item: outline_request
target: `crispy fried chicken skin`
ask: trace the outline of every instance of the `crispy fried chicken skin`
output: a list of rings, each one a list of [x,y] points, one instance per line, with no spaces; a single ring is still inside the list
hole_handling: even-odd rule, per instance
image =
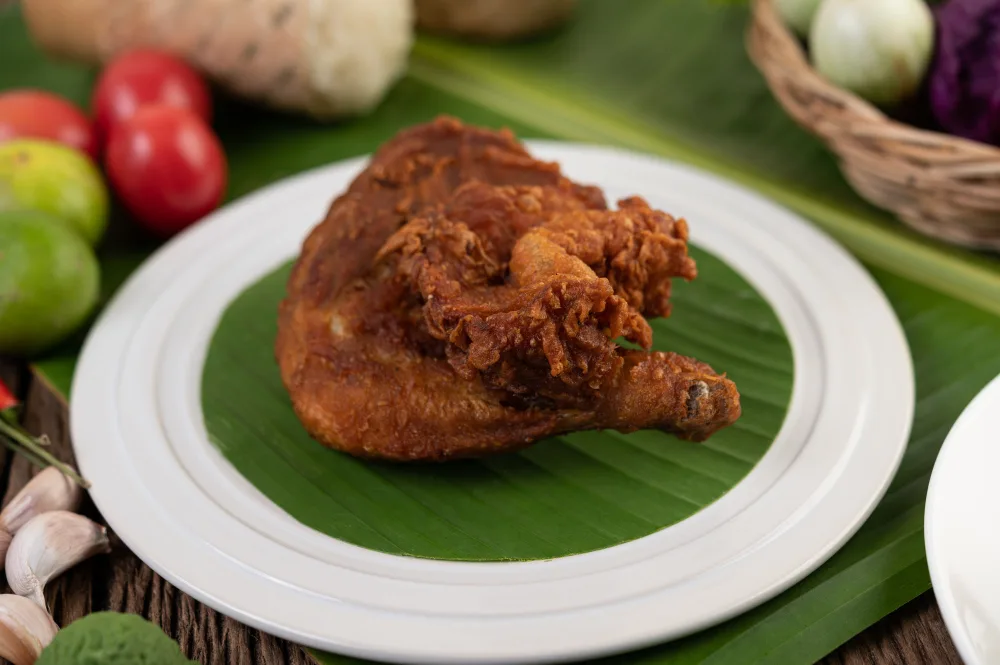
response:
[[[687,254],[687,223],[652,209],[639,197],[620,200],[617,211],[608,209],[600,189],[576,184],[561,175],[558,165],[534,160],[508,131],[493,132],[445,118],[404,131],[382,146],[305,242],[280,309],[276,356],[295,411],[310,434],[323,444],[360,457],[407,461],[474,457],[521,448],[549,435],[587,429],[660,429],[697,442],[735,421],[741,413],[736,385],[703,363],[671,353],[625,350],[614,341],[622,337],[648,350],[653,336],[645,317],[668,316],[671,278],[694,279],[695,263]]]

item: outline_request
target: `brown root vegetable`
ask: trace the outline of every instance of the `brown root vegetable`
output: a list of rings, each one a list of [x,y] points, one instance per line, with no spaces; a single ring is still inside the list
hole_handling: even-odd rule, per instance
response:
[[[104,63],[125,50],[142,47],[164,49],[185,59],[226,89],[277,108],[303,112],[321,118],[360,114],[372,109],[404,71],[413,38],[413,0],[328,0],[319,3],[306,0],[198,0],[22,0],[24,15],[33,38],[41,48],[53,55],[91,64]]]

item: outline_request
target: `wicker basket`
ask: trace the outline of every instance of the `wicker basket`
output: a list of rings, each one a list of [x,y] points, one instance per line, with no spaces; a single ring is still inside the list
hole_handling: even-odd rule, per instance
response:
[[[896,122],[860,98],[831,84],[812,69],[800,44],[778,16],[772,0],[755,0],[748,38],[748,52],[784,109],[802,126],[819,137],[838,156],[842,172],[853,188],[868,201],[893,213],[921,232],[961,246],[1000,250],[1000,148],[918,128]]]

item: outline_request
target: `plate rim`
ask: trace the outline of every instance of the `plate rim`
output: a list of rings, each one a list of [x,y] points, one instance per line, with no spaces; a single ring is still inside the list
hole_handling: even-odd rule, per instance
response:
[[[946,499],[942,487],[950,478],[945,474],[951,471],[952,459],[962,452],[964,440],[960,435],[969,422],[981,420],[984,416],[983,411],[992,403],[1000,404],[1000,374],[986,384],[966,406],[950,429],[935,460],[932,470],[925,502],[924,529],[925,551],[932,588],[946,627],[963,661],[968,665],[986,665],[967,630],[966,623],[961,619],[957,601],[944,569],[943,555],[939,550],[939,540],[936,514]]]
[[[883,496],[899,465],[909,437],[914,407],[913,380],[913,368],[908,346],[897,317],[881,290],[861,264],[827,236],[791,212],[782,210],[775,204],[756,193],[691,166],[619,149],[575,143],[527,141],[531,148],[578,149],[616,155],[631,160],[645,161],[655,166],[667,165],[675,169],[689,172],[694,176],[742,193],[776,210],[813,235],[814,240],[825,244],[828,249],[854,265],[858,278],[867,282],[873,296],[880,301],[892,324],[890,333],[897,338],[896,348],[902,349],[911,390],[905,391],[904,404],[902,410],[905,414],[906,426],[899,436],[891,468],[887,469],[881,487],[869,498],[867,507],[853,519],[851,524],[810,561],[802,563],[801,567],[789,575],[784,582],[741,604],[733,607],[731,612],[696,628],[703,628],[731,617],[781,592],[800,580],[833,554],[864,522]],[[269,632],[318,648],[332,649],[329,643],[315,644],[292,630],[286,631],[269,623],[262,625],[255,622],[253,617],[213,597],[203,590],[190,588],[165,570],[150,564],[157,572],[182,589],[227,614],[237,614],[240,620]],[[269,185],[231,204],[214,215],[232,214],[233,209],[250,205],[295,180],[312,174],[339,166],[362,164],[366,157],[362,157],[341,161],[302,173]],[[197,227],[173,240],[155,254],[129,279],[130,283],[158,256],[190,234],[199,232]],[[363,651],[349,654],[365,658],[377,658],[398,662],[421,662],[420,659],[400,659],[395,655]],[[625,647],[631,649],[662,642],[663,636],[652,636],[648,641],[631,643]],[[558,660],[596,655],[592,650],[580,653],[574,653],[551,659]],[[89,335],[79,362],[81,369],[93,339]],[[75,416],[82,402],[71,399],[71,410]],[[76,441],[78,417],[71,417],[71,427]],[[129,284],[125,284],[105,312],[113,310],[117,299]],[[515,662],[519,659],[495,661],[483,656],[477,662]],[[72,395],[76,393],[77,380],[84,374],[79,371],[74,378],[74,387]],[[443,662],[439,656],[422,662]],[[90,459],[81,454],[81,466],[87,474],[83,459]],[[137,551],[123,534],[123,538],[133,551]],[[94,328],[94,335],[100,327],[100,322]],[[101,504],[95,495],[95,502],[101,509]],[[206,226],[213,220],[205,220],[202,225]],[[450,661],[446,658],[446,662],[467,662],[467,660]],[[350,653],[350,650],[338,649],[342,653]],[[223,609],[212,601],[220,602]]]

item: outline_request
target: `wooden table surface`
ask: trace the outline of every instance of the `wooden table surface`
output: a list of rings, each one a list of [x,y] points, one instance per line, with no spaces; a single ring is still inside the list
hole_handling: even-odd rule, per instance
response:
[[[140,614],[155,622],[180,643],[187,656],[204,665],[306,665],[314,662],[302,649],[283,640],[262,633],[219,614],[171,586],[142,563],[112,534],[113,549],[110,555],[95,557],[48,584],[46,595],[56,621],[61,627],[89,612],[107,610]],[[932,593],[927,593],[862,633],[821,662],[826,665],[962,665],[946,631]],[[54,452],[64,460],[72,461],[66,404],[24,368],[13,361],[0,359],[0,377],[26,399],[24,423],[35,434],[45,433],[52,439]],[[33,468],[21,458],[8,452],[2,458],[2,488],[5,504],[33,474]],[[101,520],[91,503],[83,508],[90,517]]]

